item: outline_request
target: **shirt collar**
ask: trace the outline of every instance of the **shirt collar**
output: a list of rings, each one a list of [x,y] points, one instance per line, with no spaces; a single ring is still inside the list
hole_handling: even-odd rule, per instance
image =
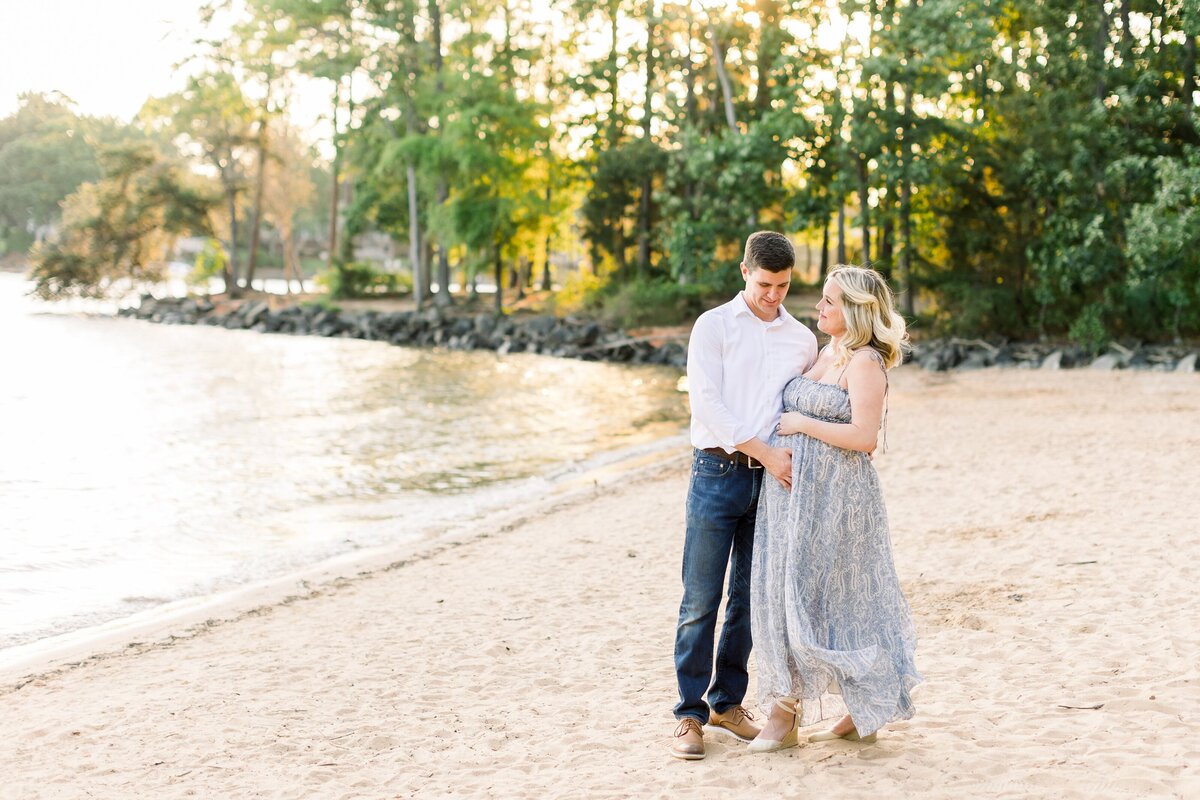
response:
[[[744,298],[743,292],[739,291],[733,301],[735,317],[744,314],[748,315],[756,321],[768,327],[774,327],[783,324],[786,320],[790,320],[793,318],[782,303],[779,308],[779,313],[775,320],[766,322],[757,317],[749,307]]]

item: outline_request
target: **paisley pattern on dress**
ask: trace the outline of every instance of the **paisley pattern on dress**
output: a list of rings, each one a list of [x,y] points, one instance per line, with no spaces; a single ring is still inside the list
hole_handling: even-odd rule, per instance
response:
[[[876,472],[867,454],[838,448],[803,434],[788,436],[774,435],[770,445],[794,449],[791,491],[767,476],[758,504],[752,575],[751,615],[759,701],[767,713],[777,697],[802,698],[801,725],[807,725],[849,712],[860,735],[868,735],[892,721],[910,719],[915,710],[909,693],[922,679],[913,662],[917,636],[894,568],[887,516]],[[784,390],[784,409],[831,422],[851,422],[849,394],[839,386],[800,377],[792,380]]]

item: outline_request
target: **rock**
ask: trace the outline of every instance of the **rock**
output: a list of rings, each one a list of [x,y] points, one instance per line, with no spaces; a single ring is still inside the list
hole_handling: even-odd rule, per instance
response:
[[[258,322],[263,315],[269,312],[270,308],[268,302],[262,301],[249,306],[244,309],[244,316],[246,327],[252,327]]]
[[[555,317],[548,315],[543,315],[532,318],[523,327],[530,333],[539,336],[546,336],[554,330],[558,323]]]
[[[578,347],[588,347],[594,344],[601,335],[602,331],[601,326],[593,322],[589,322],[575,329],[575,336],[572,343]]]
[[[966,357],[958,366],[961,369],[978,369],[993,366],[994,362],[994,358],[992,354],[982,349],[978,349],[969,351]]]
[[[1197,353],[1193,352],[1183,357],[1175,366],[1174,371],[1178,373],[1195,373],[1197,364]]]
[[[918,362],[922,368],[931,371],[944,371],[957,365],[961,360],[961,352],[958,347],[951,345],[947,346],[937,346],[921,354],[918,358]]]
[[[493,314],[481,313],[475,316],[473,320],[475,331],[482,336],[488,336],[496,329],[496,318]]]
[[[1112,370],[1121,368],[1122,364],[1122,360],[1121,356],[1110,353],[1098,357],[1090,363],[1089,368],[1095,370]]]
[[[1042,361],[1040,368],[1044,370],[1057,370],[1061,368],[1064,354],[1062,350],[1055,350]]]

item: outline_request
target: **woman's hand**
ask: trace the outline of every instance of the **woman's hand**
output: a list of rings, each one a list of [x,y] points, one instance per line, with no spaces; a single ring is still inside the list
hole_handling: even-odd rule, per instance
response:
[[[777,427],[777,432],[782,435],[792,435],[808,432],[806,425],[812,419],[799,412],[786,412],[782,414],[780,422]]]

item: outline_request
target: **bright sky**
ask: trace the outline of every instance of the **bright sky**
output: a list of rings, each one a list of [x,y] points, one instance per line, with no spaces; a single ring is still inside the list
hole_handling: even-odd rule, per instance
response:
[[[197,19],[202,0],[121,0],[115,3],[92,0],[0,0],[0,118],[16,110],[19,94],[31,91],[60,91],[76,102],[82,113],[132,119],[147,98],[182,88],[184,77],[171,66],[196,51],[192,42],[204,32]]]

